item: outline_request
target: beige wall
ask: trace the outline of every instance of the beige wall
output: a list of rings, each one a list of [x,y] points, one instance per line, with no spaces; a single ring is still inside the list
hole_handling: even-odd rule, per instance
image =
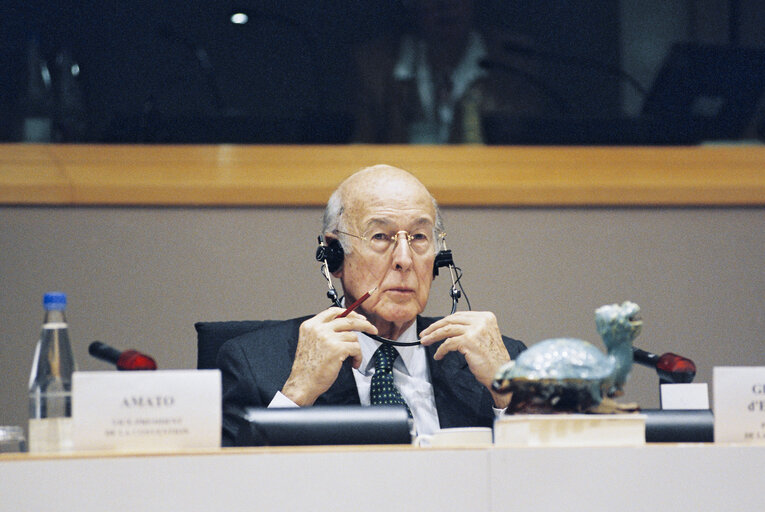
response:
[[[0,424],[26,424],[26,388],[33,351],[42,318],[41,297],[46,290],[60,289],[69,294],[68,317],[80,370],[110,369],[87,354],[88,343],[97,339],[123,349],[137,348],[155,357],[161,368],[192,368],[196,365],[195,320],[281,318],[314,312],[326,306],[326,288],[313,257],[321,212],[319,208],[80,208],[0,207]],[[601,304],[630,299],[642,305],[645,325],[637,346],[655,352],[675,351],[693,358],[699,366],[698,382],[711,382],[713,365],[765,365],[765,210],[761,208],[587,209],[446,208],[444,213],[455,260],[464,270],[464,283],[474,308],[496,311],[503,332],[531,343],[562,334],[598,341],[592,311]],[[658,407],[658,382],[653,372],[638,366],[633,372],[626,398],[648,407]],[[427,312],[435,315],[448,313],[448,279],[438,277]]]

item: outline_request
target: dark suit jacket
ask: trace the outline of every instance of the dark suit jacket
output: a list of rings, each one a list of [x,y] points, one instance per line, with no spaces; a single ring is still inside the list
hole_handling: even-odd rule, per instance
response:
[[[249,407],[267,407],[276,393],[281,390],[290,373],[295,355],[301,323],[311,317],[302,317],[281,322],[235,338],[225,343],[219,352],[217,363],[222,373],[223,401],[224,411]],[[425,348],[441,427],[492,426],[494,418],[492,397],[489,391],[474,378],[463,355],[456,352],[450,352],[439,362],[432,358],[441,342]],[[350,360],[345,361],[334,384],[316,400],[315,405],[361,405]],[[232,443],[236,436],[236,423],[227,419],[224,413],[223,437],[225,445]],[[512,359],[516,357],[526,347],[521,341],[502,337]],[[421,332],[438,318],[417,317],[417,332]]]

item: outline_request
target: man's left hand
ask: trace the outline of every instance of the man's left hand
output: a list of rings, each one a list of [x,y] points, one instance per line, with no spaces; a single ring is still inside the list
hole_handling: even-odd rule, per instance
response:
[[[510,360],[510,356],[503,342],[495,315],[490,312],[481,312],[466,311],[455,313],[435,322],[420,333],[421,344],[427,346],[444,339],[443,344],[439,347],[434,356],[435,360],[441,360],[449,351],[458,351],[464,355],[470,370],[478,381],[492,392],[496,408],[506,408],[510,400],[510,395],[499,395],[493,392],[491,386],[495,373],[500,366]]]

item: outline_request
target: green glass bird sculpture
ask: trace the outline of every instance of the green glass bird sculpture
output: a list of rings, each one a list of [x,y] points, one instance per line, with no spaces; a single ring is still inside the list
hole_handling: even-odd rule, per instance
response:
[[[608,412],[632,411],[638,408],[635,404],[618,404],[609,398],[621,396],[633,362],[632,343],[641,331],[642,321],[639,317],[640,309],[637,304],[628,301],[621,304],[604,305],[596,310],[595,315],[597,329],[607,349],[607,355],[587,341],[570,338],[559,338],[546,340],[534,345],[498,370],[493,381],[493,389],[499,393],[513,393],[507,413]]]

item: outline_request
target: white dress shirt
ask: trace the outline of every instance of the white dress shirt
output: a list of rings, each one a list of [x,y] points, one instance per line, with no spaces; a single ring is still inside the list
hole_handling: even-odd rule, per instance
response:
[[[432,385],[430,382],[425,347],[421,345],[394,348],[400,353],[393,366],[394,383],[409,407],[413,417],[416,434],[432,434],[440,428]],[[357,333],[362,355],[362,359],[359,369],[353,369],[353,374],[357,387],[361,404],[367,406],[371,403],[370,396],[371,378],[375,371],[373,358],[375,352],[381,343],[359,332]],[[279,391],[270,402],[269,407],[296,407],[297,405]],[[416,322],[414,322],[396,341],[412,342],[417,340]]]
[[[425,347],[419,344],[412,346],[394,346],[400,355],[394,362],[393,371],[394,383],[409,407],[414,421],[414,434],[429,435],[440,429],[433,388],[430,381]],[[375,352],[381,343],[360,332],[357,334],[362,354],[362,360],[358,369],[353,369],[353,374],[357,387],[361,405],[367,406],[371,404],[370,394],[371,380],[375,370],[373,357]],[[295,403],[278,391],[270,403],[268,407],[298,407]],[[412,342],[417,339],[416,321],[395,341]],[[502,416],[505,409],[492,408],[496,417]]]
[[[409,407],[413,417],[416,434],[431,434],[440,428],[432,385],[430,382],[425,347],[421,345],[413,346],[394,346],[400,356],[394,361],[393,370],[394,383]],[[354,369],[353,372],[362,405],[370,405],[370,391],[372,375],[375,371],[373,355],[381,343],[361,333],[357,333],[362,355],[362,362],[358,369]],[[396,340],[402,342],[412,342],[417,340],[416,322],[415,322]]]

